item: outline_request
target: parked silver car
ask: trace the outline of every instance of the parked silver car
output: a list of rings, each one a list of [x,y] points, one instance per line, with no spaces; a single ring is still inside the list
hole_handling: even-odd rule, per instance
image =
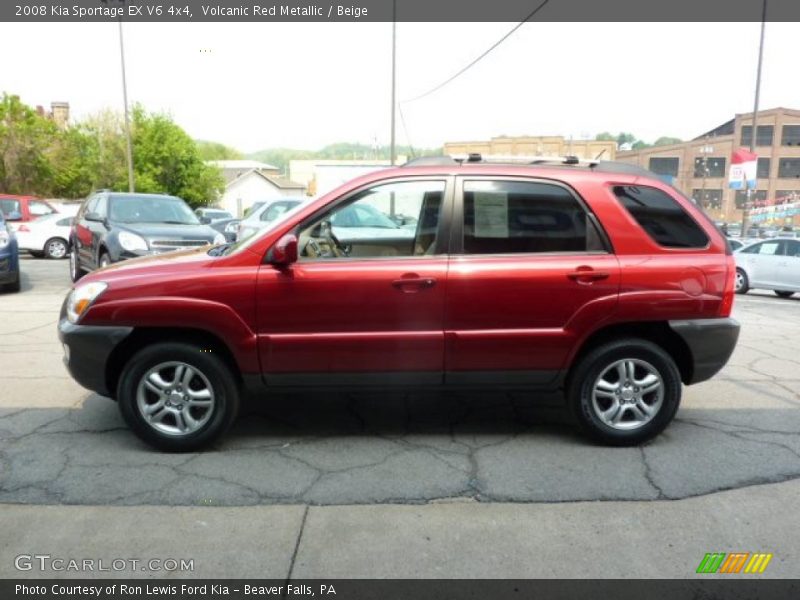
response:
[[[777,296],[786,298],[790,297],[796,292],[800,292],[800,240],[785,238],[774,238],[750,244],[734,253],[737,267],[736,272],[735,291],[742,294],[753,288],[773,290]]]

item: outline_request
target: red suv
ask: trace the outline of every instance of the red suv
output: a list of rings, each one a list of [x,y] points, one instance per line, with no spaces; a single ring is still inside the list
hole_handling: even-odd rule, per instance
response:
[[[44,200],[39,199],[32,196],[28,196],[8,195],[0,194],[0,209],[5,215],[7,219],[13,215],[14,229],[18,228],[20,224],[32,221],[40,217],[59,212],[54,207]]]
[[[539,159],[530,164],[492,164],[473,154],[468,159],[430,158],[363,176],[314,201],[288,211],[266,229],[243,242],[135,259],[93,272],[77,283],[64,302],[58,327],[70,373],[83,386],[117,400],[127,424],[146,441],[165,450],[189,450],[208,444],[234,421],[242,393],[321,387],[331,390],[412,388],[562,390],[579,424],[598,441],[616,445],[640,444],[664,430],[678,409],[682,386],[710,379],[729,359],[738,338],[739,323],[729,318],[733,304],[735,264],[723,235],[693,203],[647,170],[621,163]]]

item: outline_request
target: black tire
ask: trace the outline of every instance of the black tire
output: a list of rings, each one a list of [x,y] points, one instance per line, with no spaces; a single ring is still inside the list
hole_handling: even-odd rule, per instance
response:
[[[4,285],[0,287],[4,292],[13,293],[19,292],[21,289],[21,278],[18,272],[16,280]]]
[[[86,273],[80,265],[80,261],[78,251],[73,243],[69,257],[70,277],[73,282],[79,281]]]
[[[679,407],[682,389],[679,371],[672,357],[659,346],[646,340],[637,338],[626,338],[608,342],[588,352],[576,365],[569,377],[567,388],[567,399],[574,416],[583,430],[595,440],[607,445],[626,446],[642,444],[661,433],[673,419]],[[632,427],[627,429],[616,428],[607,423],[597,414],[593,394],[596,382],[613,364],[625,360],[632,360],[638,365],[644,365],[655,370],[661,381],[661,398],[659,408],[649,420],[635,427],[633,423],[622,421],[617,427]],[[624,417],[634,414],[632,404],[629,409],[623,408]],[[651,394],[645,401],[654,403],[655,396]]]
[[[55,237],[48,240],[45,244],[43,254],[49,259],[60,260],[68,257],[69,251],[69,245],[67,241],[59,237]]]
[[[135,354],[124,367],[117,387],[117,397],[121,413],[128,426],[144,441],[161,450],[173,452],[194,451],[209,445],[223,434],[235,420],[239,410],[240,394],[236,379],[227,363],[218,355],[188,343],[166,342],[147,346]],[[175,362],[185,364],[201,374],[210,386],[213,393],[213,404],[206,422],[195,431],[184,434],[162,432],[149,423],[139,407],[138,395],[139,385],[148,371],[161,365]]]
[[[111,264],[112,264],[111,258],[107,252],[101,251],[98,261],[98,268],[102,268]]]
[[[789,298],[793,296],[794,292],[790,291],[780,290],[774,290],[774,293],[778,296],[782,298]]]
[[[747,276],[745,272],[741,269],[736,268],[735,292],[738,294],[746,294],[749,290],[749,281]]]
[[[37,251],[29,250],[28,252],[32,257],[37,258],[41,258],[45,256],[45,253],[41,251]]]

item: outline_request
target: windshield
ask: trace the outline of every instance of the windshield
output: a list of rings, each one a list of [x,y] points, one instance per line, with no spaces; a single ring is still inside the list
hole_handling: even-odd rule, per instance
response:
[[[184,201],[180,198],[167,196],[120,196],[109,197],[109,220],[124,223],[149,223],[182,224],[190,225],[199,224],[199,220]]]

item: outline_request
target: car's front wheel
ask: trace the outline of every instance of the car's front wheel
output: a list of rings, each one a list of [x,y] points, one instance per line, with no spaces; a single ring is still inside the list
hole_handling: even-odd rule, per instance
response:
[[[792,297],[794,293],[793,291],[783,290],[774,290],[774,293],[778,296],[782,298],[788,298]]]
[[[588,352],[579,362],[571,374],[567,390],[568,401],[576,418],[583,429],[595,439],[605,444],[622,446],[641,444],[662,432],[674,417],[681,399],[681,378],[674,360],[658,345],[643,339],[627,338],[606,343]]]
[[[158,343],[144,348],[134,355],[124,368],[119,381],[117,393],[121,413],[126,422],[142,440],[160,449],[168,451],[187,451],[196,450],[208,445],[224,433],[236,418],[239,405],[239,389],[231,369],[222,358],[197,346],[183,343]]]
[[[69,263],[70,277],[73,282],[76,282],[82,278],[86,273],[81,267],[80,262],[78,255],[78,250],[73,243],[72,249],[69,255]]]

